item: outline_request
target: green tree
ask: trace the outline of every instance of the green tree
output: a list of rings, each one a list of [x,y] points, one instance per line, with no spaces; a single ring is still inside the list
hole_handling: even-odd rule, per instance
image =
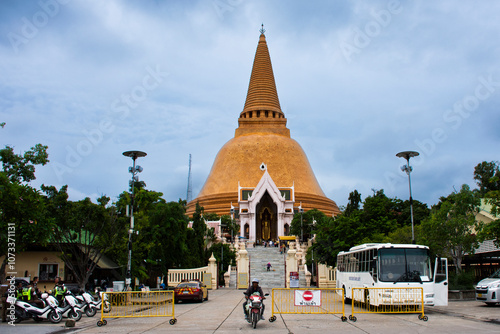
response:
[[[500,247],[500,218],[498,218],[485,225],[482,235],[483,239],[492,239],[497,247]],[[491,205],[491,214],[496,217],[500,217],[500,190],[490,191],[484,196],[486,203]]]
[[[226,234],[231,235],[232,239],[233,242],[235,238],[236,239],[237,239],[240,231],[240,225],[228,215],[222,215],[221,218],[222,229],[223,235]]]
[[[381,242],[380,237],[384,236],[393,231],[398,227],[398,223],[397,219],[400,214],[401,200],[388,198],[385,194],[383,190],[373,190],[373,195],[366,198],[363,204],[363,209],[361,215],[361,220],[363,223],[356,232],[362,236],[361,242]]]
[[[421,226],[423,243],[429,246],[437,253],[443,254],[452,258],[454,263],[457,274],[461,271],[461,265],[463,257],[466,253],[473,254],[479,243],[476,235],[481,229],[481,225],[475,220],[475,215],[478,211],[480,201],[476,194],[470,190],[469,186],[464,184],[459,192],[455,192],[444,198],[432,209],[430,217],[422,222]]]
[[[293,235],[298,236],[299,238],[303,235],[304,242],[305,241],[313,236],[314,233],[315,225],[321,217],[324,217],[324,214],[320,211],[316,209],[312,209],[303,213],[299,213],[295,214],[292,220],[290,228],[290,234]]]
[[[483,197],[486,203],[487,204],[491,205],[491,214],[497,217],[500,217],[500,166],[499,162],[488,162],[484,161],[475,167],[474,176],[479,187],[479,192]],[[497,219],[484,226],[482,237],[486,239],[493,239],[495,244],[500,248],[500,219]]]
[[[311,254],[314,250],[314,258],[318,261],[333,266],[336,264],[336,259],[337,255],[340,251],[347,250],[361,240],[357,234],[361,224],[360,218],[362,214],[358,211],[348,216],[342,214],[333,218],[333,217],[320,216],[317,222],[314,230],[316,234],[315,241],[311,250],[310,248]]]
[[[344,212],[344,215],[349,216],[355,212],[360,211],[361,195],[357,190],[354,190],[354,191],[350,193],[348,199],[348,203]]]
[[[189,239],[189,248],[190,252],[191,264],[195,267],[201,267],[205,265],[205,253],[204,255],[205,237],[207,228],[203,218],[204,209],[197,202],[195,210],[193,214],[193,222],[192,229],[191,233],[188,233]]]
[[[47,146],[37,144],[22,155],[14,153],[13,147],[7,146],[0,151],[0,159],[2,166],[0,173],[0,230],[0,257],[5,256],[0,266],[0,282],[5,280],[7,263],[10,254],[23,252],[31,244],[45,244],[51,231],[51,220],[46,217],[42,195],[28,183],[35,179],[35,166],[48,164]],[[9,267],[9,272],[15,272],[15,264],[13,268]]]
[[[188,219],[185,213],[185,208],[182,203],[170,202],[168,203],[158,203],[154,209],[150,213],[150,222],[154,247],[152,247],[149,256],[150,262],[155,264],[158,268],[160,273],[165,275],[169,269],[182,267],[186,261],[186,255],[188,251],[186,243]]]
[[[146,282],[151,285],[157,284],[155,277],[159,270],[156,260],[161,260],[151,255],[156,246],[155,241],[155,237],[154,225],[150,222],[151,212],[155,211],[156,207],[166,203],[161,192],[145,189],[145,182],[134,182],[134,195],[133,202],[134,224],[134,233],[129,236],[130,222],[130,218],[126,214],[126,208],[132,206],[132,193],[128,192],[121,193],[116,204],[118,211],[120,215],[121,229],[117,234],[117,240],[120,240],[119,246],[110,250],[119,263],[125,268],[128,263],[128,241],[130,236],[132,244],[131,273],[131,277],[137,277],[142,282]]]
[[[483,161],[476,166],[474,170],[474,178],[479,186],[479,190],[480,196],[484,196],[491,191],[500,191],[500,163],[497,161],[493,161],[489,162]]]
[[[111,246],[115,240],[115,236],[120,227],[114,207],[105,208],[109,201],[108,197],[103,196],[98,200],[99,204],[95,204],[88,198],[75,202],[68,201],[67,186],[63,186],[59,191],[54,186],[41,186],[47,196],[47,209],[54,221],[53,230],[50,240],[61,253],[61,258],[64,262],[66,267],[72,272],[80,288],[84,288],[102,256]]]
[[[216,259],[218,264],[218,268],[219,280],[220,285],[223,285],[224,281],[224,273],[227,272],[229,265],[236,265],[236,253],[230,249],[229,244],[223,244],[218,242],[211,245],[211,247],[207,249],[207,259],[213,254]]]

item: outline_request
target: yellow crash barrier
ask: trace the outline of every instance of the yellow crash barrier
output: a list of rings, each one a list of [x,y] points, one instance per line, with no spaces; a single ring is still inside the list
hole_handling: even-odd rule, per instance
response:
[[[352,288],[352,310],[349,319],[355,322],[358,319],[353,315],[357,313],[419,313],[419,320],[427,321],[428,317],[424,313],[424,301],[423,288],[413,288],[392,287],[388,288]]]
[[[347,321],[344,310],[344,300],[343,289],[329,288],[331,289],[321,289],[299,288],[295,289],[283,288],[274,288],[272,291],[272,315],[269,321],[272,322],[276,320],[275,314],[342,314],[341,321]]]
[[[107,297],[108,307],[101,307],[101,318],[96,325],[100,327],[107,324],[106,318],[122,318],[145,317],[172,317],[169,322],[173,326],[176,322],[174,311],[174,291],[149,291],[145,292],[137,291],[130,291],[128,292],[106,292],[103,296],[103,302]]]

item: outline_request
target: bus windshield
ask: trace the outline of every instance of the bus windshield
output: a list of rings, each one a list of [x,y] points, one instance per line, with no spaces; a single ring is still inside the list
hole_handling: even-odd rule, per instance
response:
[[[428,251],[427,249],[407,248],[383,248],[379,250],[379,280],[386,282],[427,282],[432,281],[431,263]]]

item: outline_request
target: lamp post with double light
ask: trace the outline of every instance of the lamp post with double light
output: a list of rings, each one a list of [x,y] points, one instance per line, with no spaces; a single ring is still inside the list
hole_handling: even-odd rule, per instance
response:
[[[419,153],[415,151],[404,151],[397,154],[395,155],[398,157],[403,158],[407,160],[407,164],[402,166],[401,169],[402,171],[407,173],[409,182],[409,190],[410,198],[409,196],[410,206],[411,227],[412,229],[412,243],[415,244],[414,231],[413,207],[413,203],[411,187],[411,177],[410,175],[412,171],[412,167],[410,166],[410,162],[409,162],[411,157],[415,157],[419,155]]]
[[[143,171],[143,167],[136,165],[136,159],[140,157],[145,157],[147,154],[141,151],[127,151],[122,154],[127,157],[131,157],[133,161],[133,166],[129,167],[129,171],[132,175],[132,179],[129,181],[132,191],[131,197],[130,216],[130,227],[128,232],[129,236],[128,243],[128,257],[126,277],[126,286],[128,291],[131,284],[131,270],[132,248],[132,235],[135,231],[134,230],[134,217],[133,212],[134,208],[135,184],[138,180],[137,174]]]

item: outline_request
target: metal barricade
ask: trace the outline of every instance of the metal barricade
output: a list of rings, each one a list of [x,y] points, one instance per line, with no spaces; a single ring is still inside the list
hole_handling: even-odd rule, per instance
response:
[[[106,292],[102,299],[103,304],[101,308],[101,318],[96,325],[100,327],[107,324],[106,318],[121,318],[144,317],[172,317],[169,322],[173,326],[177,321],[174,312],[174,291],[130,291],[126,292]],[[107,297],[108,305],[104,305]]]
[[[352,288],[352,303],[351,314],[348,319],[354,321],[358,320],[354,314],[369,313],[418,313],[419,320],[427,321],[428,317],[424,313],[424,297],[423,288],[413,288],[392,287],[388,288]]]
[[[272,291],[272,315],[269,321],[272,322],[276,320],[275,314],[341,314],[341,321],[348,321],[345,315],[344,302],[344,293],[343,289],[332,288],[324,289],[319,289],[299,288],[295,289],[281,288],[274,288]]]

